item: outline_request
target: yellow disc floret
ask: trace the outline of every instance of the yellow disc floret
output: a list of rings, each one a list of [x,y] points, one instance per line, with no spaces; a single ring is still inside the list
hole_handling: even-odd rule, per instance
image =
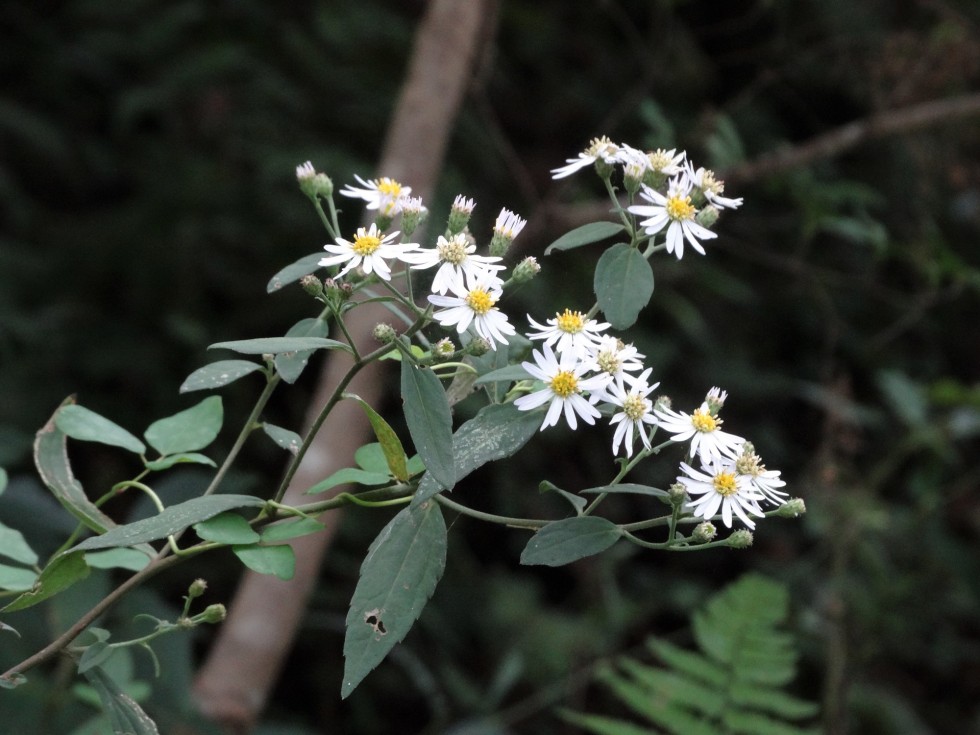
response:
[[[392,179],[385,177],[378,182],[377,189],[380,193],[388,197],[397,198],[400,194],[403,186],[398,182]]]
[[[668,197],[665,207],[667,214],[671,220],[688,220],[693,219],[697,209],[692,205],[690,196],[681,197],[676,195]]]
[[[368,233],[362,228],[358,233],[352,245],[353,252],[361,256],[367,256],[372,254],[378,249],[382,242],[381,238]]]
[[[550,382],[550,387],[554,394],[562,398],[566,398],[569,396],[578,392],[578,380],[574,373],[569,371],[559,371]]]
[[[737,493],[739,488],[736,481],[736,477],[735,473],[726,472],[722,472],[714,476],[712,483],[715,491],[719,494],[726,497]]]
[[[574,312],[567,309],[561,314],[557,314],[556,325],[561,331],[571,334],[575,334],[581,332],[585,325],[585,315],[578,311]]]
[[[641,420],[647,413],[649,409],[649,401],[639,395],[634,394],[626,397],[622,404],[623,411],[627,418],[635,422]]]
[[[691,423],[698,432],[709,433],[716,430],[722,421],[713,416],[706,410],[700,408],[696,409],[691,417]]]
[[[467,257],[465,241],[465,237],[457,236],[450,240],[440,239],[437,248],[439,254],[440,260],[454,265],[458,265],[465,261]]]
[[[466,304],[478,315],[484,315],[495,305],[496,301],[486,290],[479,288],[475,288],[470,291],[466,297]]]

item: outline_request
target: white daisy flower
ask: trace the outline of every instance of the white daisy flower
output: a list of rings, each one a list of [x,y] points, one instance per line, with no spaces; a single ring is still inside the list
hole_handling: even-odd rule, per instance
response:
[[[447,308],[434,312],[433,317],[442,325],[447,327],[454,326],[459,333],[465,332],[472,324],[476,333],[488,342],[491,348],[496,350],[496,343],[507,344],[506,335],[516,335],[516,330],[508,321],[506,315],[494,306],[502,293],[500,280],[492,274],[486,274],[471,284],[453,284],[450,289],[456,296],[431,295],[427,298],[432,304]]]
[[[773,505],[779,506],[785,503],[789,496],[789,494],[776,488],[785,487],[786,483],[780,479],[781,471],[767,470],[759,455],[754,452],[754,448],[751,443],[746,442],[735,460],[735,467],[737,472],[748,479],[749,483],[764,496],[765,500]]]
[[[586,392],[601,390],[609,382],[609,375],[603,374],[582,378],[589,369],[589,364],[568,351],[557,357],[547,343],[542,347],[543,351],[533,350],[534,362],[522,362],[523,366],[531,375],[545,383],[545,388],[516,399],[513,404],[520,410],[531,410],[550,402],[541,430],[557,423],[562,412],[571,430],[577,428],[576,415],[591,426],[601,414],[585,396]]]
[[[439,236],[436,247],[403,255],[401,259],[412,264],[413,269],[422,269],[439,266],[433,280],[431,289],[433,293],[445,295],[448,290],[460,291],[464,289],[466,284],[474,282],[486,275],[494,275],[506,267],[495,263],[502,259],[498,257],[474,255],[476,244],[470,241],[463,232],[449,238]]]
[[[671,439],[676,442],[691,441],[690,456],[698,455],[703,463],[720,462],[723,455],[734,457],[744,442],[744,438],[722,431],[719,428],[723,421],[711,413],[708,403],[705,402],[691,414],[675,411],[669,408],[655,409],[654,412],[660,426],[673,435]]]
[[[595,370],[607,373],[616,381],[622,383],[624,379],[636,380],[630,373],[644,370],[642,361],[646,355],[640,354],[633,344],[624,344],[619,338],[609,335],[600,335],[598,341],[591,346],[590,356],[594,363]]]
[[[677,481],[685,486],[689,495],[699,497],[688,502],[685,507],[692,511],[695,516],[710,520],[721,510],[722,520],[726,526],[731,529],[733,512],[750,529],[755,529],[755,523],[749,516],[765,517],[758,501],[763,499],[762,494],[751,485],[746,476],[738,474],[734,466],[734,460],[726,459],[720,461],[703,464],[700,472],[684,462],[680,462],[680,468],[686,474],[677,477]]]
[[[744,199],[740,198],[733,199],[720,196],[724,190],[724,182],[715,178],[713,171],[700,167],[694,171],[693,165],[688,161],[686,165],[686,175],[696,188],[700,189],[708,203],[718,208],[736,208],[742,205]]]
[[[373,223],[369,228],[359,227],[353,242],[338,237],[335,244],[327,244],[323,248],[333,255],[322,258],[317,265],[328,266],[346,263],[345,267],[334,277],[339,278],[354,268],[360,266],[367,275],[374,272],[382,279],[391,281],[391,271],[385,259],[401,259],[404,254],[418,248],[418,243],[405,243],[397,244],[392,241],[400,234],[397,230],[385,236]]]
[[[366,206],[367,210],[378,210],[381,214],[391,217],[401,212],[411,193],[411,187],[405,186],[388,177],[384,177],[367,181],[355,174],[355,178],[363,187],[359,188],[348,185],[338,193],[344,196],[361,199],[367,202]]]
[[[640,222],[648,234],[657,234],[667,225],[666,240],[667,252],[675,254],[678,259],[682,259],[685,237],[695,250],[703,255],[705,252],[699,240],[715,239],[718,235],[694,221],[698,209],[691,203],[691,191],[693,184],[687,176],[679,176],[671,179],[666,196],[647,186],[643,186],[640,196],[654,205],[633,205],[627,208],[631,213],[649,218]]]
[[[633,449],[634,430],[638,433],[645,448],[651,450],[651,446],[646,425],[656,425],[656,419],[652,412],[652,404],[648,397],[651,392],[659,386],[659,382],[650,385],[646,382],[652,369],[647,367],[628,389],[623,382],[612,381],[604,391],[608,401],[621,409],[613,415],[610,424],[618,424],[613,437],[612,450],[614,455],[618,454],[619,446],[623,442],[626,456],[631,457]]]
[[[648,166],[650,170],[668,176],[673,176],[681,172],[683,169],[686,152],[676,153],[676,149],[665,150],[663,149],[658,149],[647,154],[648,160]]]
[[[605,136],[591,140],[588,148],[573,159],[566,159],[566,165],[552,170],[552,178],[557,180],[568,176],[600,160],[611,165],[617,162],[617,155],[621,148]]]
[[[562,313],[557,313],[555,318],[547,320],[547,325],[539,324],[528,314],[528,321],[539,331],[526,334],[530,340],[544,340],[546,345],[556,345],[556,350],[560,355],[571,350],[579,360],[587,357],[600,339],[599,333],[609,327],[610,323],[600,323],[593,319],[589,319],[581,312],[567,309]]]

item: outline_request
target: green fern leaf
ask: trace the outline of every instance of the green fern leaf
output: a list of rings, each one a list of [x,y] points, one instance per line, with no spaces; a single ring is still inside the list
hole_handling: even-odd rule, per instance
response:
[[[597,735],[659,735],[654,731],[622,720],[596,715],[586,715],[563,710],[559,715],[568,722],[581,728],[587,732]]]

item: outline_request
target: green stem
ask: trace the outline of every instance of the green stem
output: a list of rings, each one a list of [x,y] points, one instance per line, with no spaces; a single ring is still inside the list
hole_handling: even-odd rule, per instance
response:
[[[502,525],[521,528],[538,529],[553,521],[545,520],[507,517],[484,512],[466,507],[439,494],[433,497],[439,504],[473,518]]]
[[[330,237],[335,240],[339,237],[339,227],[336,226],[336,213],[333,202],[332,197],[327,197],[328,205],[331,211],[332,221],[328,218],[324,212],[318,196],[313,196],[312,199],[317,212]]]

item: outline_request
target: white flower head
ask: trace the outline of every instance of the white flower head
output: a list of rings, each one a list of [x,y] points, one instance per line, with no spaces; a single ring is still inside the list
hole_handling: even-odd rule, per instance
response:
[[[302,182],[312,180],[316,175],[316,171],[311,162],[308,161],[296,167],[296,177],[299,182]]]
[[[636,380],[628,374],[644,370],[642,361],[646,355],[640,354],[633,344],[625,344],[618,338],[604,333],[591,347],[590,356],[593,361],[593,367],[596,371],[608,373],[616,381],[622,383],[624,379]]]
[[[374,272],[382,279],[391,281],[391,270],[386,261],[392,259],[401,259],[405,254],[418,248],[418,243],[403,243],[397,244],[392,241],[401,233],[394,231],[385,236],[373,223],[369,228],[360,227],[352,242],[338,237],[335,244],[327,244],[323,248],[333,255],[322,258],[317,264],[321,266],[329,266],[345,263],[344,267],[334,278],[339,278],[356,267],[360,267],[367,274]]]
[[[528,320],[538,331],[529,333],[525,336],[532,340],[544,340],[546,345],[556,345],[556,351],[560,354],[570,351],[579,359],[586,358],[594,348],[600,337],[599,333],[608,328],[611,324],[598,322],[594,319],[587,318],[582,312],[572,311],[566,308],[563,313],[556,313],[556,318],[548,319],[546,325],[539,324],[528,314]]]
[[[743,198],[727,198],[721,195],[724,191],[724,182],[716,178],[713,171],[700,167],[695,171],[689,160],[686,164],[686,175],[695,187],[700,189],[708,203],[720,209],[727,208],[733,209],[742,206]]]
[[[472,283],[455,283],[449,288],[455,296],[431,295],[427,298],[433,305],[445,307],[432,315],[442,326],[455,327],[458,333],[462,334],[472,325],[476,334],[486,340],[490,347],[496,351],[496,343],[507,344],[506,336],[516,334],[516,330],[508,321],[506,315],[494,306],[502,294],[500,279],[491,274],[486,274]]]
[[[736,471],[748,481],[764,498],[768,502],[776,506],[783,505],[789,497],[787,493],[777,488],[784,488],[786,484],[780,477],[781,472],[777,470],[767,470],[759,455],[755,453],[751,443],[746,442],[734,460]]]
[[[487,275],[495,276],[498,271],[505,270],[505,266],[495,264],[502,259],[498,257],[475,255],[476,244],[470,241],[463,232],[450,237],[439,236],[436,247],[431,249],[424,249],[402,256],[402,260],[412,264],[413,269],[424,269],[439,265],[433,280],[431,289],[433,293],[446,294],[448,290],[461,291],[465,289],[465,284],[475,282]]]
[[[515,213],[505,208],[502,208],[496,219],[493,231],[495,236],[499,236],[511,241],[521,232],[526,224],[526,220]]]
[[[624,178],[638,182],[642,180],[644,175],[649,168],[649,158],[645,152],[623,143],[615,158],[623,167]]]
[[[557,357],[546,342],[541,351],[532,350],[534,362],[522,362],[523,366],[532,376],[545,383],[544,388],[516,399],[514,403],[519,410],[532,410],[545,404],[550,403],[540,430],[556,424],[563,413],[570,429],[577,429],[577,416],[591,426],[600,415],[591,401],[585,397],[585,393],[601,390],[611,378],[605,374],[583,377],[590,367],[586,361],[581,360],[569,350]]]
[[[700,471],[681,461],[680,468],[685,474],[677,477],[677,481],[685,486],[688,493],[693,498],[685,505],[695,516],[710,520],[721,510],[722,520],[726,527],[731,528],[733,513],[750,529],[755,529],[755,523],[749,516],[765,517],[759,503],[763,496],[745,477],[737,472],[732,459],[725,458],[715,462],[704,463]]]
[[[678,259],[682,258],[685,238],[694,249],[703,255],[705,252],[699,240],[715,239],[717,235],[695,221],[697,209],[691,202],[691,191],[693,184],[687,176],[682,175],[671,179],[666,196],[645,185],[640,192],[641,197],[652,203],[652,205],[633,205],[627,208],[632,213],[649,219],[639,222],[648,234],[655,234],[667,227],[666,238],[667,252],[675,254]]]
[[[589,147],[575,158],[566,160],[566,165],[562,166],[551,171],[553,180],[564,178],[600,160],[607,164],[611,165],[617,162],[617,156],[620,150],[620,146],[614,143],[607,136],[591,139]]]
[[[723,431],[719,428],[723,421],[711,413],[708,403],[704,402],[700,407],[690,414],[667,408],[655,408],[654,412],[660,426],[673,435],[671,439],[676,442],[691,441],[690,456],[698,455],[703,463],[719,462],[724,455],[735,456],[745,440],[741,437]]]
[[[367,202],[366,206],[367,210],[379,210],[380,214],[391,217],[401,212],[411,193],[411,187],[405,186],[388,177],[383,177],[366,181],[355,173],[355,177],[362,186],[359,188],[348,185],[338,193],[344,196],[361,199]]]
[[[683,169],[686,152],[676,153],[676,149],[665,150],[663,149],[658,149],[647,154],[649,169],[658,173],[668,176],[673,176],[681,172]]]
[[[645,448],[652,449],[647,431],[647,425],[656,425],[657,421],[652,411],[653,405],[647,396],[659,386],[659,382],[648,385],[647,380],[652,369],[647,367],[629,387],[621,382],[612,381],[603,392],[607,400],[619,409],[613,416],[609,424],[618,424],[614,433],[612,449],[614,455],[618,454],[619,446],[622,442],[627,457],[631,456],[633,451],[634,431],[638,433]]]

